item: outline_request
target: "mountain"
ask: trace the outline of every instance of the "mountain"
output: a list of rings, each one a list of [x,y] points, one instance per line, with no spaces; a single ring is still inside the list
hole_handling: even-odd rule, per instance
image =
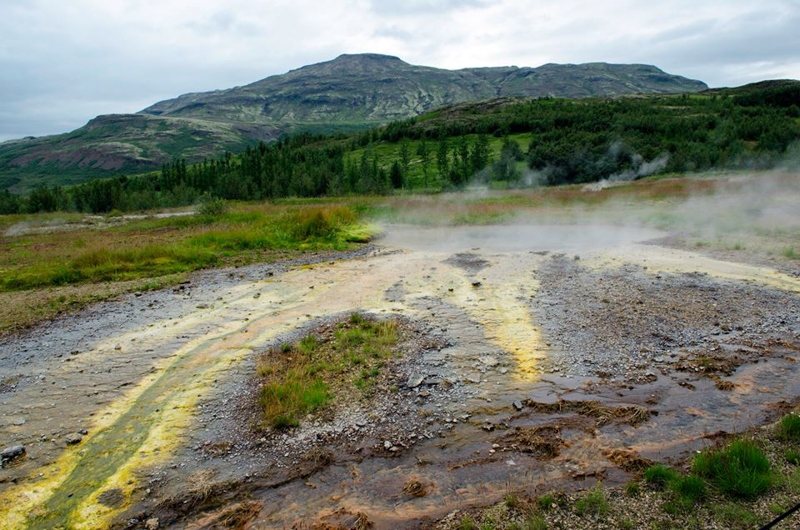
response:
[[[579,65],[548,64],[538,68],[499,67],[493,68],[471,68],[453,71],[409,64],[396,57],[373,54],[341,55],[334,60],[304,67],[281,75],[272,76],[248,85],[227,90],[190,94],[158,103],[143,110],[141,114],[259,123],[382,122],[413,117],[441,105],[507,96],[534,97],[546,96],[572,98],[647,93],[673,93],[696,92],[707,88],[705,83],[667,74],[654,66],[595,63]]]
[[[187,94],[155,104],[136,114],[99,116],[72,133],[0,143],[0,188],[22,193],[39,184],[71,184],[115,174],[133,174],[154,170],[177,156],[192,162],[216,156],[227,150],[235,152],[259,140],[269,141],[283,133],[304,130],[319,132],[350,131],[419,115],[441,105],[509,96],[582,98],[640,94],[697,92],[708,88],[704,83],[669,74],[653,66],[594,63],[575,65],[547,64],[537,68],[499,67],[450,70],[408,64],[397,57],[373,54],[343,55],[333,60],[303,67],[244,86],[209,92]]]

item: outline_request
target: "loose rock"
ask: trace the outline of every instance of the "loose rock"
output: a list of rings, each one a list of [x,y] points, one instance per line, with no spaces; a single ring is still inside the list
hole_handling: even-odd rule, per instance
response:
[[[26,454],[25,446],[20,445],[9,447],[0,452],[0,461],[2,462],[2,466],[4,466],[8,463],[10,463]]]

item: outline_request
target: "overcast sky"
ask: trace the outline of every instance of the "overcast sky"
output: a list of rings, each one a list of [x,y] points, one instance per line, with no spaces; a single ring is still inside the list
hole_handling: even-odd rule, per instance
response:
[[[233,87],[346,53],[374,52],[395,55],[410,63],[451,69],[482,66],[537,66],[547,63],[615,62],[653,64],[671,73],[702,80],[712,86],[736,86],[763,79],[800,78],[800,0],[675,0],[652,2],[637,0],[563,0],[543,2],[532,0],[125,0],[0,0],[0,140],[73,131],[98,114],[135,112],[157,102],[183,93]]]

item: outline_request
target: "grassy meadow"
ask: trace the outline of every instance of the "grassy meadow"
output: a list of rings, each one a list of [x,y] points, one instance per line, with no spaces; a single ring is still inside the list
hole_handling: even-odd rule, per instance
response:
[[[9,309],[0,316],[0,330],[5,334],[21,330],[39,321],[125,292],[163,287],[182,281],[189,272],[212,267],[239,266],[259,262],[271,262],[296,257],[304,253],[345,250],[369,239],[373,229],[364,223],[359,209],[346,201],[309,202],[296,201],[285,204],[234,204],[216,215],[133,216],[128,218],[112,215],[103,217],[74,214],[18,215],[0,216],[0,229],[4,235],[0,241],[0,304]]]

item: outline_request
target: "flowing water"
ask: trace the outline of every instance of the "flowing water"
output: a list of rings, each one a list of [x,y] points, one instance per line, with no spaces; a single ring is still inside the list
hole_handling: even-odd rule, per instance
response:
[[[579,487],[602,477],[614,484],[630,476],[609,462],[608,452],[618,449],[657,459],[681,456],[708,443],[705,436],[720,431],[733,432],[764,421],[772,404],[797,399],[798,296],[800,280],[767,268],[723,261],[642,242],[661,235],[642,228],[570,226],[503,226],[436,229],[390,226],[381,251],[353,259],[329,261],[277,271],[262,267],[197,275],[191,284],[175,290],[131,296],[52,323],[0,345],[2,445],[25,444],[28,457],[2,470],[0,509],[2,528],[102,528],[140,501],[148,470],[165,469],[173,485],[187,480],[197,466],[176,464],[202,436],[209,418],[203,410],[250,376],[254,355],[281,338],[320,319],[357,310],[380,315],[404,315],[446,333],[452,346],[422,353],[430,374],[455,384],[459,391],[422,406],[418,426],[424,431],[426,410],[447,418],[446,427],[399,454],[337,459],[305,479],[292,480],[278,487],[254,487],[248,494],[263,506],[253,522],[254,527],[289,527],[296,522],[321,520],[348,525],[357,514],[364,514],[379,528],[417,527],[421,522],[470,505],[491,502],[511,491],[545,491],[555,485]],[[564,346],[544,333],[537,316],[549,310],[540,296],[540,273],[557,259],[572,260],[600,283],[606,272],[636,265],[639,277],[703,273],[703,282],[716,289],[742,285],[781,299],[782,323],[769,332],[783,337],[758,350],[763,362],[742,364],[727,378],[734,390],[720,391],[712,380],[676,372],[665,362],[639,384],[622,386],[600,381],[597,375],[576,369],[552,369]],[[610,409],[637,406],[651,413],[645,423],[599,422],[587,414],[543,412],[527,404],[559,401],[597,403]],[[514,448],[510,434],[559,422],[560,450],[552,459]],[[251,477],[254,466],[214,464],[229,479]],[[402,494],[410,479],[426,485],[427,495],[419,497]],[[732,348],[743,348],[754,339],[743,330]],[[81,443],[68,445],[65,436],[85,428]],[[579,292],[572,302],[582,304]]]

